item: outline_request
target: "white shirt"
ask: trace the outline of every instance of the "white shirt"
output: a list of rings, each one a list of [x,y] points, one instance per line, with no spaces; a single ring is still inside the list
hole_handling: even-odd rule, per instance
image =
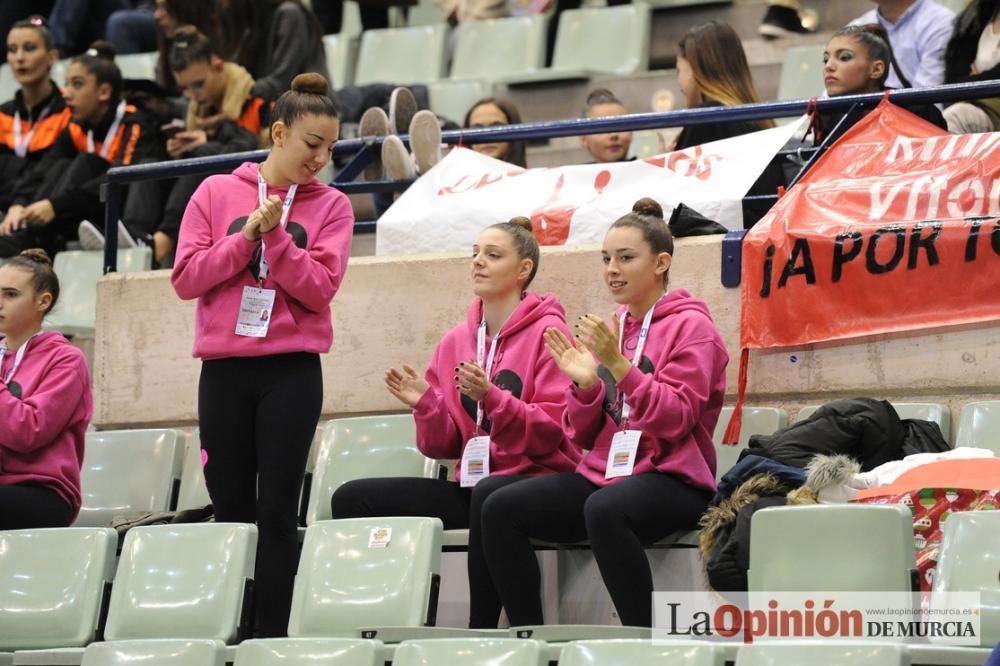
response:
[[[987,71],[1000,64],[1000,35],[994,29],[994,22],[991,21],[986,27],[980,37],[978,45],[977,55],[974,62],[977,72],[981,73]]]

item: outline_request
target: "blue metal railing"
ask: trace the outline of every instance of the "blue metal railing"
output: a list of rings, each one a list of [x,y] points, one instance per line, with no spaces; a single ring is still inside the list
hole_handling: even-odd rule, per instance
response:
[[[539,122],[491,128],[445,131],[441,140],[448,145],[532,140],[622,131],[635,131],[734,121],[750,121],[799,116],[814,105],[818,112],[857,112],[861,109],[877,105],[885,97],[881,92],[821,99],[766,102],[737,106],[688,109],[661,113],[630,114],[624,116]],[[246,161],[261,162],[267,157],[267,149],[247,152],[113,168],[108,171],[104,191],[106,205],[104,270],[111,273],[117,269],[117,221],[121,216],[126,185],[131,182],[227,172]],[[334,157],[354,155],[337,174],[331,184],[345,192],[404,191],[410,181],[353,182],[380,148],[384,137],[367,137],[340,141],[334,147]],[[1000,96],[1000,80],[915,89],[904,89],[892,93],[892,100],[900,104],[927,104]],[[837,133],[833,132],[815,153],[803,172],[817,159]]]

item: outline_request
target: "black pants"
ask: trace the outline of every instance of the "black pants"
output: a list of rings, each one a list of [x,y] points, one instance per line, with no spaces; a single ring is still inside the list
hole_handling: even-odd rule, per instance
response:
[[[39,485],[29,484],[20,484],[10,485],[0,484],[0,530],[69,527],[73,518],[73,511],[69,504],[54,490]]]
[[[471,489],[461,488],[459,483],[445,480],[414,478],[373,478],[347,482],[335,491],[331,501],[334,519],[376,516],[425,516],[441,518],[445,529],[469,529],[468,562],[468,574],[470,585],[470,628],[497,628],[501,608],[500,597],[485,562],[481,537],[481,512],[483,503],[494,492],[526,478],[510,475],[497,475],[483,478]]]
[[[263,637],[286,636],[293,584],[298,558],[297,517],[299,495],[310,446],[321,411],[323,387],[319,355],[303,353],[212,360],[203,362],[199,388],[200,441],[208,457],[204,473],[217,522],[257,522],[258,544],[255,579],[258,634]]]
[[[628,477],[602,489],[576,473],[561,473],[534,478],[496,492],[484,503],[482,517],[483,540],[487,562],[512,626],[543,624],[538,564],[529,539],[534,538],[561,543],[570,543],[588,539],[603,579],[623,624],[627,626],[652,626],[652,575],[644,547],[675,531],[695,528],[711,497],[711,492],[696,489],[667,474],[644,474]]]

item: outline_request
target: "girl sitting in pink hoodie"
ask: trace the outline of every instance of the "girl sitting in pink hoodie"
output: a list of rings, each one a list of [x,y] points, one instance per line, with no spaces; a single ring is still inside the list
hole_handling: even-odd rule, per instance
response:
[[[31,248],[0,267],[0,357],[0,529],[16,529],[70,526],[81,505],[80,470],[83,457],[85,432],[91,419],[93,407],[88,370],[82,353],[58,332],[41,332],[43,318],[54,306],[59,296],[59,284],[50,260],[43,250]]]
[[[274,106],[270,131],[274,146],[263,164],[244,163],[231,174],[210,176],[198,187],[183,216],[172,283],[181,299],[197,299],[194,355],[203,360],[199,389],[200,439],[208,460],[203,470],[217,521],[257,523],[259,543],[256,566],[257,630],[261,637],[285,636],[298,557],[297,509],[307,456],[321,411],[323,386],[319,354],[329,351],[333,338],[330,304],[343,279],[350,251],[354,218],[348,197],[316,179],[316,174],[328,162],[339,132],[339,120],[322,75],[301,73]]]
[[[570,440],[581,450],[589,450],[574,472],[553,474],[494,492],[482,508],[483,539],[488,565],[512,626],[543,623],[537,562],[529,539],[535,538],[567,544],[587,539],[623,625],[651,627],[652,574],[643,547],[677,530],[693,529],[715,491],[716,459],[712,436],[723,402],[728,354],[703,302],[681,289],[666,292],[674,243],[657,202],[644,198],[610,227],[603,244],[604,280],[619,308],[610,327],[601,317],[589,313],[577,319],[573,343],[559,328],[545,330],[545,343],[559,367],[574,383],[567,391],[563,425]]]
[[[516,218],[510,222],[496,224],[483,231],[474,247],[471,274],[475,298],[469,307],[466,322],[450,330],[439,343],[423,379],[408,365],[386,371],[386,389],[414,412],[418,447],[428,458],[461,459],[456,471],[457,481],[415,478],[377,478],[347,482],[332,497],[333,518],[376,516],[430,516],[442,519],[445,529],[469,528],[468,565],[470,585],[470,628],[496,628],[501,611],[500,598],[486,567],[480,537],[480,509],[486,497],[496,490],[528,478],[574,469],[580,456],[570,445],[560,424],[568,381],[544,347],[542,336],[546,329],[567,331],[564,309],[553,294],[541,295],[526,291],[539,266],[539,247],[527,218]]]

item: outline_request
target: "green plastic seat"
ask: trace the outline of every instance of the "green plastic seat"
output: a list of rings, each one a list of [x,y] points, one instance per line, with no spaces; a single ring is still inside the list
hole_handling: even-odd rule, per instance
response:
[[[84,653],[81,666],[137,666],[137,664],[149,664],[153,666],[225,666],[225,645],[220,641],[206,640],[160,639],[153,640],[117,641],[93,643],[87,647]]]
[[[56,330],[66,334],[93,337],[95,331],[97,283],[103,274],[103,251],[64,251],[56,254],[54,261],[54,270],[59,279],[61,290],[59,302],[45,320],[45,327],[50,330]],[[117,271],[122,272],[136,272],[150,270],[152,263],[152,250],[146,247],[119,250]]]
[[[10,66],[6,62],[0,65],[0,99],[7,101],[13,99],[16,93],[20,88],[19,84],[16,80]],[[58,79],[56,83],[62,83]]]
[[[428,90],[430,108],[437,115],[461,124],[474,103],[491,95],[492,87],[490,83],[481,79],[467,79],[463,80],[445,80],[429,83]]]
[[[417,0],[416,4],[407,8],[405,18],[406,25],[409,27],[431,25],[446,23],[446,18],[435,0]]]
[[[818,45],[790,46],[785,49],[778,89],[777,100],[801,99],[808,99],[825,96],[823,53],[825,49],[824,43]]]
[[[120,69],[123,79],[156,80],[156,68],[159,56],[157,52],[147,52],[149,53],[126,54],[115,56],[115,63]]]
[[[207,489],[202,462],[199,432],[196,428],[189,436],[183,461],[183,466],[178,495],[177,510],[181,511],[203,507],[212,503]]]
[[[562,649],[559,659],[559,666],[632,666],[640,664],[678,663],[687,666],[723,666],[725,662],[724,654],[720,645],[714,645],[709,643],[653,641],[648,639],[622,639],[618,640],[584,640],[568,643]]]
[[[896,411],[900,419],[917,419],[931,421],[937,423],[946,442],[950,440],[951,424],[950,412],[947,406],[939,403],[905,403],[891,402],[892,406]],[[803,406],[799,411],[797,421],[805,420],[817,410],[819,405]]]
[[[450,79],[471,79],[480,78],[492,81],[501,81],[509,77],[516,77],[542,70],[545,66],[547,19],[541,15],[532,15],[476,21],[462,22],[457,29],[457,37]]]
[[[932,582],[931,606],[935,606],[934,595],[947,592],[978,592],[980,596],[980,633],[982,646],[992,647],[1000,641],[1000,551],[1000,512],[992,511],[952,512],[943,523],[941,550]]]
[[[989,449],[1000,455],[1000,401],[981,401],[966,404],[961,411],[956,434],[956,447],[973,447]]]
[[[0,531],[0,651],[85,645],[94,639],[105,586],[110,582],[114,572],[117,535],[111,528],[67,528]]]
[[[374,640],[350,638],[302,638],[298,639],[257,639],[245,641],[237,648],[234,666],[382,666],[385,661],[383,654],[384,647],[380,641]]]
[[[426,666],[447,664],[457,666],[547,666],[548,662],[545,643],[541,641],[509,638],[458,638],[454,639],[434,639],[403,641],[396,650],[393,660],[393,666]]]
[[[168,510],[172,508],[175,490],[181,477],[182,463],[187,436],[183,431],[171,429],[148,429],[115,431],[88,432],[86,436],[85,451],[81,474],[83,502],[75,526],[108,526],[116,516],[135,515],[142,512]]]
[[[835,505],[809,505],[766,508],[754,513],[751,524],[749,587],[750,592],[814,591],[879,592],[889,591],[907,592],[911,590],[911,575],[916,566],[911,512],[904,506]]]
[[[804,664],[822,664],[826,666],[909,666],[911,662],[909,650],[905,645],[884,643],[844,642],[790,642],[766,642],[740,646],[735,662],[736,666],[800,666]]]
[[[355,80],[355,84],[360,86],[375,83],[393,83],[404,84],[427,83],[441,79],[445,75],[446,57],[445,43],[447,24],[403,28],[367,30],[362,35]]]
[[[739,440],[737,445],[722,445],[723,437],[733,412],[733,407],[724,407],[721,411],[713,436],[717,457],[716,479],[718,480],[735,465],[739,458],[740,452],[748,446],[750,437],[756,434],[766,435],[788,426],[788,416],[785,410],[777,408],[757,407],[744,406]]]
[[[437,585],[440,575],[442,524],[438,518],[383,517],[324,521],[312,524],[307,529],[294,586],[288,633],[290,637],[356,636],[359,629],[383,627],[418,627],[434,624]],[[380,541],[379,534],[387,537]]]
[[[350,480],[375,477],[404,477],[408,476],[435,478],[439,468],[437,462],[424,456],[416,447],[416,433],[412,415],[407,414],[356,417],[331,420],[325,425],[310,489],[306,517],[306,525],[331,518],[331,498],[337,487]]]
[[[342,33],[341,34],[331,35],[325,35],[322,39],[326,60],[327,69],[333,80],[333,87],[339,89],[352,85],[353,81],[358,47],[358,37]]]

